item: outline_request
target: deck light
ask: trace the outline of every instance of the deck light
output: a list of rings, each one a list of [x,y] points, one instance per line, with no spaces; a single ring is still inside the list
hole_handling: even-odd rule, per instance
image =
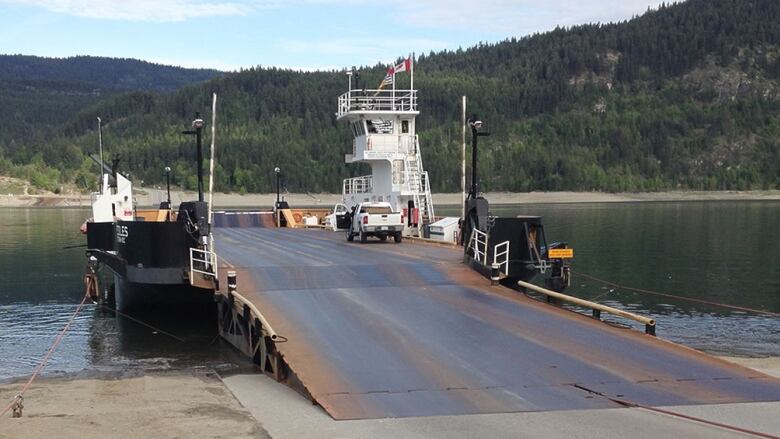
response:
[[[196,111],[196,119],[191,123],[194,130],[181,132],[186,135],[196,135],[196,153],[197,165],[198,187],[198,202],[204,202],[203,191],[203,176],[202,169],[203,165],[202,148],[202,131],[205,125],[204,121],[200,117],[200,113]]]

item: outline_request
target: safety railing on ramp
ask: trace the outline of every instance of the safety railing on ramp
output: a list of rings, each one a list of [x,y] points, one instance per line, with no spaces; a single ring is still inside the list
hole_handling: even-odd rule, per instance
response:
[[[194,286],[202,288],[213,288],[215,282],[218,278],[218,271],[217,256],[215,252],[196,248],[190,248],[190,271],[189,275],[190,283]]]
[[[487,234],[475,228],[472,232],[471,237],[469,244],[469,248],[473,251],[474,259],[484,265],[488,264],[487,263]]]

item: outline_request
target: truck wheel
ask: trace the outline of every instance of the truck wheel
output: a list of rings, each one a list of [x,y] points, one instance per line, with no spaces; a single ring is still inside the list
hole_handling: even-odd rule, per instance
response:
[[[401,243],[402,241],[402,234],[399,232],[394,235],[394,239],[395,243]]]
[[[362,243],[366,243],[367,241],[367,237],[368,237],[366,233],[365,232],[361,230],[359,234],[361,244]]]
[[[347,240],[348,242],[352,242],[354,240],[354,236],[349,229],[346,233]]]

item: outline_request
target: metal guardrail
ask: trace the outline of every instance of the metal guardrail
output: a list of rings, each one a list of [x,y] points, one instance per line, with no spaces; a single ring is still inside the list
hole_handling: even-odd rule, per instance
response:
[[[342,94],[338,99],[338,106],[337,117],[340,117],[350,112],[357,111],[363,112],[374,111],[378,112],[391,111],[416,111],[417,107],[417,90],[383,89],[355,89]]]
[[[356,194],[360,194],[371,193],[373,186],[373,177],[370,175],[366,176],[362,176],[346,179],[343,182],[343,195]]]
[[[493,263],[498,265],[499,269],[503,266],[504,275],[508,275],[509,269],[509,241],[505,241],[501,243],[494,246],[494,254]],[[500,258],[504,258],[502,262]]]
[[[630,312],[611,307],[597,303],[578,298],[560,293],[523,281],[518,281],[517,284],[522,287],[535,292],[582,307],[589,308],[593,311],[593,317],[599,319],[602,312],[610,314],[638,322],[645,325],[645,332],[651,335],[655,335],[655,331],[656,323],[654,319],[643,316]]]
[[[212,277],[216,280],[218,277],[218,271],[217,256],[215,252],[194,248],[190,248],[190,281],[192,282],[196,273]]]
[[[239,307],[236,308],[237,310],[244,306],[248,307],[254,317],[260,321],[262,325],[262,330],[264,334],[274,341],[278,340],[278,335],[268,322],[264,316],[254,304],[235,290],[230,290],[229,292],[234,298]]]
[[[487,265],[487,234],[477,229],[473,229],[469,245],[472,249],[474,253],[474,259],[480,262],[484,265]],[[480,250],[480,244],[482,247]]]

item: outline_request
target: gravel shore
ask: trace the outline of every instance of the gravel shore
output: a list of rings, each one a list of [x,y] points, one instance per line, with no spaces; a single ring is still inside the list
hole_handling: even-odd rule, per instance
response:
[[[111,437],[172,439],[177,438],[270,438],[263,425],[263,420],[254,416],[238,401],[216,373],[205,371],[181,371],[162,373],[149,373],[139,376],[74,379],[53,378],[37,380],[25,396],[25,406],[22,418],[11,418],[9,414],[0,420],[0,438],[65,438],[94,439]],[[749,358],[723,357],[728,361],[740,364],[780,378],[780,357],[766,358]],[[22,385],[22,383],[0,385],[0,400],[9,402]]]
[[[780,201],[780,189],[771,191],[686,191],[631,193],[571,192],[541,192],[519,193],[500,192],[486,193],[485,197],[494,205],[511,204],[595,203],[657,202],[666,201]],[[0,207],[89,207],[91,202],[90,195],[68,195],[46,194],[44,195],[0,195]],[[256,194],[214,193],[214,205],[218,208],[246,208],[269,209],[274,205],[276,194]],[[299,206],[313,207],[317,206],[330,207],[341,201],[341,194],[283,194],[292,207]],[[152,188],[136,189],[136,204],[142,207],[156,206],[167,198],[165,191]],[[441,205],[459,205],[461,201],[461,193],[438,193],[433,195],[434,203]],[[174,206],[183,201],[196,199],[197,195],[191,192],[174,191],[171,198]]]

